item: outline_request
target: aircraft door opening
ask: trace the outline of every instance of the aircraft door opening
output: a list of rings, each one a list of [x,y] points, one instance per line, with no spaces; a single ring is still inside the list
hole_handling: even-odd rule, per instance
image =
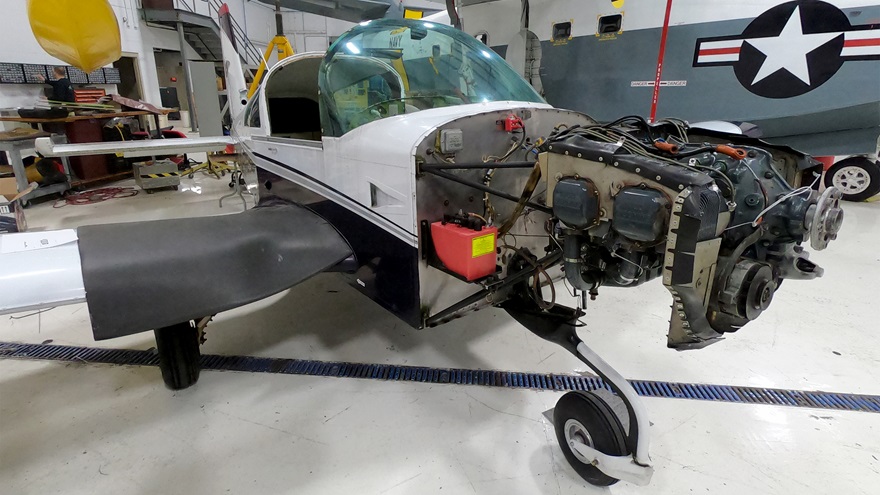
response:
[[[541,79],[541,66],[542,50],[540,40],[532,30],[526,30],[526,48],[525,69],[524,74],[527,81],[543,96],[544,94],[543,85]]]
[[[508,44],[505,59],[539,94],[544,95],[543,85],[541,79],[541,63],[542,53],[541,42],[537,35],[530,29],[530,7],[529,0],[522,0],[522,7],[520,19],[520,30]],[[568,23],[567,34],[571,35],[571,23]],[[556,31],[556,25],[554,25],[554,35]]]
[[[269,122],[269,135],[273,137],[317,141],[321,141],[321,127],[317,88],[318,74],[322,57],[315,53],[303,53],[279,63],[278,67],[269,74],[265,89],[267,110]]]
[[[521,29],[507,45],[507,52],[504,58],[511,67],[515,70],[539,92],[543,97],[544,93],[544,86],[541,82],[541,41],[535,33],[528,29]]]
[[[540,74],[541,68],[542,49],[540,40],[534,32],[528,29],[523,28],[513,37],[507,45],[505,60],[536,89],[539,93],[543,95],[543,87]]]

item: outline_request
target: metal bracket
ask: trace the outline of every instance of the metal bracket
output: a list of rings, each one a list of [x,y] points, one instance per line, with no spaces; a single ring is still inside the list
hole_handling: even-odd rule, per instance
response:
[[[631,456],[613,456],[605,454],[579,441],[570,441],[569,446],[585,458],[590,459],[592,464],[606,475],[641,486],[645,486],[649,484],[654,471],[652,466],[648,465],[647,466],[638,464]]]

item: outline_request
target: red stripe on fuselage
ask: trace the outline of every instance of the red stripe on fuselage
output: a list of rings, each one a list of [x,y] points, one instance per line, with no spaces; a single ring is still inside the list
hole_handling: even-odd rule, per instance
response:
[[[860,47],[871,46],[880,46],[880,38],[876,38],[874,39],[858,39],[848,40],[844,42],[844,48]]]
[[[700,49],[698,56],[722,55],[735,54],[739,54],[741,49],[740,47],[734,47],[730,48],[704,49]]]

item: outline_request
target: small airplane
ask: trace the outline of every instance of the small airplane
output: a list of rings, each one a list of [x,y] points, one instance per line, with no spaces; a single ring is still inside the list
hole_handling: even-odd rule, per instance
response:
[[[692,121],[720,120],[740,123],[748,135],[793,146],[820,158],[826,166],[825,184],[839,188],[847,200],[862,201],[880,192],[880,5],[874,0],[809,0],[766,2],[738,0],[723,3],[688,0],[624,0],[583,2],[576,0],[462,0],[452,17],[459,17],[463,29],[493,47],[552,104],[584,112],[601,121],[610,121],[621,115],[673,115]],[[431,16],[436,22],[450,22],[448,13]]]
[[[672,118],[649,122],[633,114],[603,124],[582,113],[552,107],[498,55],[463,31],[422,20],[384,19],[359,24],[338,39],[326,53],[299,53],[271,67],[255,95],[247,101],[243,72],[230,37],[223,37],[226,74],[235,125],[231,137],[58,145],[45,138],[36,145],[45,156],[120,152],[134,156],[217,149],[235,143],[258,167],[259,205],[243,213],[216,217],[91,226],[73,230],[3,235],[0,280],[14,278],[18,290],[0,299],[0,313],[86,301],[97,341],[153,330],[165,384],[173,390],[188,387],[199,378],[199,335],[212,315],[276,294],[320,272],[340,272],[356,289],[416,329],[433,327],[481,308],[500,307],[537,336],[562,346],[604,379],[627,406],[627,429],[605,401],[593,393],[571,392],[559,399],[553,419],[562,452],[580,476],[593,485],[609,485],[620,479],[644,485],[652,478],[648,414],[631,385],[577,336],[587,304],[604,287],[635,287],[657,278],[673,298],[667,345],[677,349],[702,347],[760,317],[783,279],[814,279],[822,274],[801,244],[822,250],[836,237],[842,221],[839,191],[832,187],[820,194],[808,186],[792,187],[789,181],[821,165],[806,154],[746,136],[698,128]],[[556,303],[554,283],[562,279],[577,292],[578,308]],[[221,25],[229,31],[228,9],[221,10]],[[55,275],[47,288],[43,274],[49,270]]]

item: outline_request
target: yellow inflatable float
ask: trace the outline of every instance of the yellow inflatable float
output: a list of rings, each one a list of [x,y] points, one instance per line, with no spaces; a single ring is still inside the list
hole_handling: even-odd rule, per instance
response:
[[[121,40],[119,28],[115,14],[107,0],[28,0],[28,16],[33,33],[40,45],[51,55],[86,72],[91,72],[120,58],[121,54]]]

